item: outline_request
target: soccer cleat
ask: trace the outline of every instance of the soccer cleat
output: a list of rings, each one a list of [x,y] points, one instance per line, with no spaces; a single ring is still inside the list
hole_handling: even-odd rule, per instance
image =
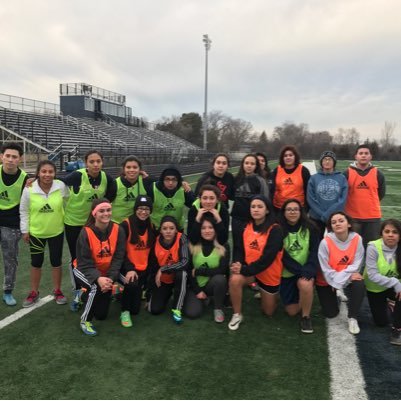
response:
[[[53,292],[54,297],[55,301],[58,305],[63,305],[67,303],[67,299],[64,295],[60,289],[55,289]]]
[[[17,303],[15,299],[11,293],[6,293],[4,294],[3,295],[3,300],[6,305],[11,306],[15,306]]]
[[[219,309],[214,309],[214,321],[217,323],[223,323],[225,318],[225,316],[223,310]]]
[[[355,335],[360,333],[360,329],[357,320],[354,318],[348,318],[348,328],[350,333]]]
[[[302,317],[300,322],[301,332],[306,334],[310,334],[314,332],[312,325],[311,319],[309,316],[306,316]]]
[[[180,310],[176,309],[173,309],[171,310],[173,319],[175,323],[180,324],[178,323],[182,323],[182,314]]]
[[[39,292],[33,291],[31,291],[23,302],[22,306],[25,308],[31,307],[32,306],[39,301]]]
[[[337,289],[336,292],[337,298],[338,298],[340,302],[346,302],[348,301],[348,297],[345,294],[342,289]]]
[[[228,327],[229,329],[234,331],[238,329],[243,319],[243,315],[239,313],[234,313],[228,325]]]
[[[260,291],[259,291],[255,293],[254,296],[255,299],[261,299],[261,295]]]
[[[73,290],[73,299],[70,304],[70,310],[74,312],[77,312],[82,304],[81,298],[82,294],[82,290],[80,289],[78,290]]]
[[[97,335],[97,332],[94,327],[92,323],[93,322],[85,321],[81,321],[80,324],[81,329],[85,335],[93,336]]]
[[[401,346],[401,329],[392,328],[391,336],[390,338],[390,342],[391,344]]]
[[[122,311],[120,317],[121,324],[123,327],[127,327],[128,328],[133,326],[131,318],[130,313],[129,311]]]

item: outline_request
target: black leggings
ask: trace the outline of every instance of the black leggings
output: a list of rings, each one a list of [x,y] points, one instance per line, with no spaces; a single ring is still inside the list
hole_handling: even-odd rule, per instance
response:
[[[65,224],[65,231],[66,239],[68,244],[69,250],[71,257],[71,262],[76,259],[76,245],[78,237],[82,228],[82,226],[72,226]]]
[[[44,260],[44,255],[46,243],[48,243],[49,249],[50,262],[53,267],[60,267],[62,263],[62,258],[63,244],[64,232],[54,237],[46,238],[40,238],[30,235],[30,242],[29,242],[31,258],[31,266],[37,268],[41,268],[43,264]]]
[[[390,319],[391,313],[388,307],[387,299],[395,300],[394,309],[392,313],[393,321],[393,325],[396,329],[401,328],[401,302],[397,299],[394,290],[391,288],[382,292],[376,293],[367,291],[367,295],[370,308],[374,321],[377,326],[385,326],[390,323]]]
[[[363,280],[354,280],[346,287],[343,289],[348,297],[348,318],[356,318],[362,303],[365,293],[365,286]],[[338,315],[339,311],[339,307],[335,289],[330,286],[316,286],[316,288],[323,315],[328,318],[332,318]]]
[[[138,279],[134,282],[124,283],[124,290],[121,297],[121,311],[129,311],[131,314],[136,315],[139,313],[141,304],[142,294],[143,289],[145,288],[148,276],[146,271],[144,272],[138,273]]]

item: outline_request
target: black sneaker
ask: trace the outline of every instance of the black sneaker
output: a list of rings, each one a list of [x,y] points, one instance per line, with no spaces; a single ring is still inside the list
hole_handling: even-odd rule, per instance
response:
[[[391,344],[401,346],[401,329],[392,328],[391,336],[390,341]]]
[[[306,334],[310,334],[314,332],[313,329],[311,319],[310,317],[302,317],[300,322],[301,332]]]

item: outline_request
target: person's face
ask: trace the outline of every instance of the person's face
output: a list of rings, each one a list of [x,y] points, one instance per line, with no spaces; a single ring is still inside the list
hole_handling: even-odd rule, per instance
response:
[[[160,232],[165,241],[172,241],[177,233],[177,229],[174,223],[170,222],[165,222],[161,225],[160,230]]]
[[[265,217],[269,212],[265,204],[262,200],[256,199],[251,201],[250,208],[250,213],[252,218],[257,222],[261,221],[261,220],[265,219]]]
[[[332,231],[337,235],[348,233],[348,231],[351,226],[348,221],[346,217],[341,214],[336,214],[332,216],[330,224],[331,224]]]
[[[362,166],[364,166],[368,165],[371,161],[372,160],[372,156],[369,149],[365,148],[359,148],[355,156],[355,159],[358,164]]]
[[[48,164],[45,164],[40,168],[38,176],[40,184],[50,185],[52,184],[55,176],[55,171],[53,166]]]
[[[246,157],[243,163],[243,169],[246,175],[248,175],[253,174],[256,170],[256,166],[257,166],[255,157],[251,156],[247,156],[249,157]]]
[[[295,154],[291,151],[286,151],[283,156],[284,165],[287,167],[291,167],[295,165]]]
[[[301,215],[301,210],[299,205],[295,202],[289,202],[285,207],[284,212],[284,216],[287,221],[290,225],[294,225],[297,224],[300,219]]]
[[[97,176],[100,172],[102,168],[103,164],[102,158],[101,158],[99,154],[95,153],[89,155],[86,161],[86,167],[90,176]]]
[[[215,230],[211,222],[207,221],[205,221],[202,223],[201,230],[201,237],[206,240],[209,241],[210,241],[214,240],[215,236]]]
[[[17,171],[21,158],[18,151],[13,149],[6,149],[2,155],[1,153],[1,158],[3,165],[3,167],[6,173],[14,173]]]
[[[169,190],[172,190],[176,188],[178,184],[178,180],[176,176],[165,176],[163,180],[163,183],[165,187]]]
[[[334,169],[334,160],[330,157],[324,157],[322,160],[322,169],[325,171],[333,171]]]
[[[400,238],[400,234],[394,226],[390,224],[388,224],[383,228],[382,235],[383,241],[385,245],[391,248],[393,248],[398,245]]]
[[[139,206],[136,210],[135,215],[136,213],[137,218],[143,221],[144,221],[149,217],[150,213],[150,208],[147,206]]]
[[[127,180],[132,181],[136,181],[138,178],[140,172],[140,168],[137,162],[135,161],[130,161],[126,163],[124,167],[124,175]]]
[[[266,164],[265,160],[263,156],[257,156],[259,163],[261,169],[263,170],[265,168]]]
[[[203,191],[201,196],[200,198],[200,202],[202,207],[208,210],[211,210],[215,208],[217,204],[218,201],[216,195],[213,191],[208,190],[204,190],[206,191]]]
[[[112,209],[111,205],[109,206],[105,206],[105,207],[98,210],[95,215],[95,222],[97,223],[104,224],[108,224],[111,220],[112,213]]]
[[[214,174],[219,177],[223,176],[226,173],[228,169],[228,162],[227,158],[223,156],[218,156],[220,157],[217,157],[213,165]]]

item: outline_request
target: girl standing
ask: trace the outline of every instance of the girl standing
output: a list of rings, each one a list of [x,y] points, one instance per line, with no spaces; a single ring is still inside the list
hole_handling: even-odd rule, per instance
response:
[[[381,226],[381,238],[369,243],[366,252],[366,267],[364,272],[364,276],[368,300],[375,324],[378,326],[385,326],[389,324],[388,312],[390,304],[393,319],[390,343],[394,345],[401,345],[401,249],[400,245],[401,225],[400,221],[393,219],[388,219],[383,222]]]
[[[357,315],[363,300],[365,293],[365,287],[362,275],[360,273],[364,257],[364,248],[362,242],[362,238],[352,230],[352,222],[349,216],[342,212],[335,212],[330,215],[327,224],[328,235],[324,237],[319,246],[318,257],[320,265],[324,278],[318,275],[316,282],[317,286],[317,291],[324,315],[327,317],[335,317],[339,312],[336,289],[347,289],[349,293],[348,300],[348,329],[351,334],[358,334],[360,330],[357,319]]]
[[[271,317],[277,306],[282,271],[283,237],[281,229],[275,222],[273,208],[269,200],[263,196],[257,195],[252,200],[250,204],[250,210],[251,218],[243,233],[243,240],[239,248],[234,249],[234,253],[233,262],[230,267],[231,273],[229,284],[229,291],[234,312],[228,326],[230,330],[237,330],[243,319],[242,310],[242,302],[243,286],[248,285],[256,279],[260,289],[261,295],[261,306],[264,313]]]
[[[42,272],[41,268],[44,260],[44,253],[47,242],[49,246],[50,258],[50,262],[52,266],[53,294],[57,304],[65,304],[67,301],[61,290],[62,269],[61,271],[64,230],[64,204],[69,195],[68,188],[60,180],[55,180],[56,170],[56,165],[51,161],[46,160],[39,162],[36,172],[36,179],[30,187],[24,188],[21,199],[20,208],[20,219],[21,231],[23,239],[30,246],[31,260],[31,271],[30,276],[31,286],[31,290],[27,297],[23,303],[23,307],[29,307],[35,304],[39,299],[39,288]]]
[[[76,267],[73,271],[78,286],[84,288],[84,311],[81,317],[80,326],[82,331],[87,335],[92,336],[98,334],[92,322],[93,318],[104,320],[107,316],[111,300],[113,284],[118,280],[125,253],[125,235],[123,230],[118,224],[111,222],[112,208],[111,203],[106,199],[95,199],[92,203],[90,215],[78,238],[77,247]],[[134,281],[134,271],[129,271],[124,278],[126,282]]]

